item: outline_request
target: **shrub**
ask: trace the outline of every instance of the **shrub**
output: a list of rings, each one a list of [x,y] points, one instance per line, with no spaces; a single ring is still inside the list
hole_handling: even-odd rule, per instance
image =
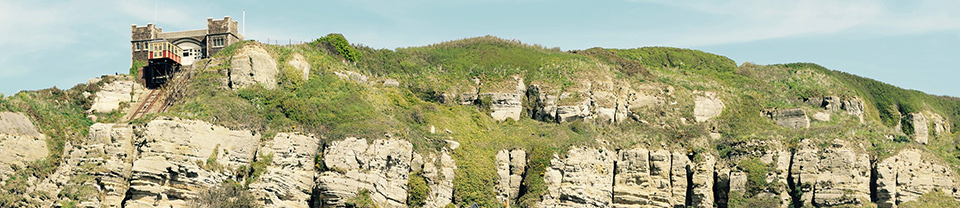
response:
[[[729,195],[728,203],[728,207],[746,207],[750,208],[771,207],[779,207],[780,203],[779,199],[775,198],[767,197],[746,197],[744,193],[737,191],[732,191]]]
[[[247,190],[237,183],[232,181],[228,181],[215,186],[200,191],[196,199],[192,201],[193,207],[212,208],[245,208],[260,207],[254,196]]]
[[[375,202],[374,203],[370,196],[370,191],[366,189],[360,189],[355,197],[350,198],[346,200],[345,206],[347,207],[366,208],[373,208],[378,207]]]
[[[430,189],[422,175],[422,172],[418,172],[411,174],[408,180],[408,191],[407,202],[406,202],[409,207],[421,207],[425,205],[425,201],[430,191]]]
[[[336,54],[340,56],[349,61],[356,62],[361,59],[362,55],[359,51],[349,44],[348,40],[341,34],[333,33],[320,38],[315,41],[316,44],[320,44],[328,49],[336,52]]]

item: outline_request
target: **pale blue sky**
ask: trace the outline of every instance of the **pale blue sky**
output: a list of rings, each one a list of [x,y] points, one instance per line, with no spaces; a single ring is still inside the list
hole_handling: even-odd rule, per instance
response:
[[[733,0],[590,0],[408,0],[242,1],[161,1],[157,0],[49,1],[20,1],[0,0],[0,92],[9,95],[23,89],[39,89],[54,86],[66,88],[103,74],[126,73],[129,67],[129,25],[155,22],[154,5],[159,5],[156,22],[167,31],[204,29],[207,17],[231,16],[240,21],[242,9],[247,9],[246,34],[248,39],[272,39],[308,41],[329,33],[342,33],[352,42],[378,48],[409,47],[488,34],[568,50],[594,47],[631,48],[646,46],[668,46],[698,49],[727,56],[740,63],[768,64],[798,62],[812,62],[834,69],[872,78],[902,87],[942,95],[960,96],[960,28],[960,1],[936,0],[927,1],[819,0],[793,1]]]

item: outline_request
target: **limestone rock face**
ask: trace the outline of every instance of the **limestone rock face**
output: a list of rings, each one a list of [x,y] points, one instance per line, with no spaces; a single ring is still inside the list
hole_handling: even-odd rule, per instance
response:
[[[501,150],[496,154],[496,158],[498,181],[496,188],[497,190],[497,199],[502,203],[509,204],[519,197],[519,191],[526,165],[526,154],[524,150],[518,149],[513,150]]]
[[[238,166],[251,164],[259,144],[259,135],[254,135],[248,131],[235,131],[200,121],[173,119],[162,119],[149,122],[142,131],[142,137],[138,137],[135,143],[139,144],[140,157],[133,161],[128,200],[123,203],[125,207],[185,206],[189,200],[195,198],[199,189],[214,186],[227,179],[233,178],[233,173]]]
[[[905,118],[907,123],[912,127],[912,135],[915,141],[922,144],[927,144],[929,139],[929,119],[921,113],[911,113]]]
[[[775,121],[776,124],[786,127],[796,129],[804,128],[808,128],[810,123],[809,119],[804,111],[800,109],[777,109],[779,110],[774,110],[767,113],[768,116]]]
[[[407,186],[413,155],[412,144],[407,141],[394,139],[382,140],[374,140],[372,144],[368,145],[365,139],[347,138],[343,140],[333,142],[325,148],[323,162],[331,170],[320,173],[316,183],[322,206],[344,206],[345,200],[356,196],[358,190],[363,189],[370,191],[370,197],[374,202],[395,207],[405,206],[407,195]]]
[[[362,83],[366,83],[369,79],[368,77],[362,74],[356,72],[350,71],[343,71],[339,72],[334,72],[335,76],[336,74],[340,79],[344,80],[357,82]]]
[[[812,119],[818,121],[829,121],[831,120],[831,116],[830,113],[824,112],[817,112],[813,114]]]
[[[651,151],[644,149],[621,150],[617,157],[616,180],[614,186],[614,207],[661,207],[684,206],[686,201],[687,173],[689,162],[688,158],[680,152],[671,153],[665,150]]]
[[[883,208],[892,207],[897,207],[899,204],[915,200],[922,195],[935,189],[939,189],[949,196],[956,196],[956,190],[958,186],[955,180],[955,174],[951,168],[930,159],[934,157],[926,155],[917,149],[909,149],[901,151],[897,154],[881,161],[876,165],[878,206]]]
[[[844,100],[842,105],[841,108],[847,112],[849,114],[854,115],[858,117],[861,123],[865,122],[863,117],[864,111],[864,106],[863,101],[862,101],[858,98],[851,98],[853,99]]]
[[[301,72],[303,77],[303,81],[309,79],[309,75],[311,70],[311,66],[310,65],[302,55],[298,53],[293,54],[293,58],[288,61],[287,64],[291,66],[295,69]]]
[[[547,193],[544,194],[543,199],[538,207],[611,207],[612,196],[615,153],[602,149],[581,148],[570,149],[566,157],[562,159],[557,155],[551,161],[551,166],[544,172],[544,179],[547,186]]]
[[[508,119],[519,120],[522,110],[522,94],[512,93],[486,93],[481,95],[481,97],[488,96],[492,102],[490,107],[492,111],[491,115],[495,120],[502,121]]]
[[[77,195],[78,205],[93,207],[121,207],[124,198],[128,188],[132,162],[138,155],[133,143],[134,133],[130,125],[104,124],[97,123],[90,127],[89,137],[76,146],[67,145],[63,161],[53,174],[32,188],[54,194],[65,192],[73,192],[73,190],[94,190],[88,195]],[[61,195],[50,195],[45,204],[53,204],[57,201],[74,200]]]
[[[811,205],[820,206],[861,205],[870,201],[870,181],[871,167],[867,153],[859,153],[845,142],[840,140],[835,140],[823,149],[807,140],[803,140],[794,158],[795,161],[792,168],[793,173],[793,183],[801,187],[802,195],[800,201],[805,206]]]
[[[319,150],[318,139],[312,136],[283,133],[279,133],[271,140],[265,143],[258,155],[258,160],[264,159],[260,156],[272,155],[272,160],[265,171],[260,177],[258,181],[249,185],[251,192],[255,194],[260,201],[269,207],[308,207],[309,199],[315,185],[316,171],[315,159]]]
[[[848,114],[852,115],[857,116],[861,123],[863,122],[863,116],[864,108],[863,101],[856,97],[848,98],[843,98],[835,96],[828,96],[824,97],[805,98],[805,103],[819,107],[831,112],[837,112],[844,111]]]
[[[24,169],[26,163],[35,161],[43,158],[47,156],[49,152],[47,146],[46,137],[38,132],[36,128],[29,119],[23,113],[0,112],[0,178],[5,178],[5,176],[13,172],[12,166],[14,165]]]
[[[424,207],[433,208],[444,207],[451,203],[453,199],[453,181],[455,177],[455,173],[457,166],[446,150],[442,150],[438,156],[431,154],[424,157],[424,161],[422,169],[422,173],[430,189],[430,192],[427,197]]]
[[[717,97],[716,93],[712,92],[704,92],[702,96],[697,96],[695,100],[694,115],[696,122],[703,122],[708,120],[711,118],[718,116],[722,113],[724,106],[723,102]]]
[[[119,109],[121,103],[129,103],[133,100],[139,100],[140,93],[131,93],[134,92],[141,92],[145,90],[143,86],[134,82],[133,80],[129,80],[126,76],[112,76],[115,78],[110,82],[104,83],[100,91],[96,92],[95,95],[94,102],[89,110],[95,112],[108,113]]]
[[[715,182],[714,177],[716,160],[712,155],[706,154],[701,154],[702,160],[694,162],[692,166],[692,179],[691,177],[692,184],[690,184],[692,190],[691,202],[690,207],[709,208],[714,206],[714,184]]]
[[[260,84],[267,89],[274,89],[277,85],[276,80],[276,76],[279,72],[275,59],[260,45],[251,44],[240,48],[232,58],[230,64],[231,68],[228,72],[228,86],[233,89],[238,89],[256,84]]]

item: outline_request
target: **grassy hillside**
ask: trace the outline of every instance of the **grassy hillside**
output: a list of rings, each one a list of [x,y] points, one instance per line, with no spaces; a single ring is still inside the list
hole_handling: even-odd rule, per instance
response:
[[[555,154],[562,154],[571,146],[605,146],[612,150],[640,146],[656,148],[684,149],[695,154],[708,153],[726,156],[743,150],[731,149],[729,144],[747,140],[777,140],[793,148],[800,139],[824,140],[841,139],[864,145],[875,157],[884,157],[903,147],[927,149],[960,168],[960,154],[956,132],[960,127],[960,99],[930,95],[810,64],[757,65],[748,63],[739,66],[727,57],[695,50],[661,47],[626,49],[595,48],[576,51],[564,51],[489,36],[450,41],[421,47],[378,49],[349,44],[341,35],[331,35],[309,44],[286,46],[263,45],[277,62],[280,72],[276,90],[255,86],[232,91],[225,84],[231,58],[241,46],[260,44],[250,41],[231,45],[210,59],[212,67],[199,71],[189,83],[183,98],[162,115],[202,120],[234,129],[249,129],[271,138],[274,133],[292,131],[317,134],[324,142],[350,137],[377,139],[387,135],[410,140],[417,152],[437,151],[450,139],[462,144],[453,154],[459,168],[454,183],[455,203],[477,203],[484,207],[502,206],[494,199],[496,173],[494,154],[501,149],[523,148],[528,151],[529,167],[523,181],[521,198],[513,204],[532,208],[545,191],[542,174]],[[653,89],[663,94],[664,104],[637,109],[636,116],[644,122],[630,120],[617,125],[588,121],[557,123],[532,120],[526,110],[520,120],[494,121],[485,107],[440,102],[440,95],[479,86],[472,80],[481,80],[480,92],[508,91],[514,76],[522,77],[524,82],[562,91],[581,90],[585,84],[600,80],[632,88]],[[51,157],[21,174],[42,175],[55,165],[65,141],[84,137],[91,122],[83,113],[89,102],[81,93],[95,91],[98,85],[79,85],[70,90],[53,89],[21,93],[0,99],[0,111],[26,112],[50,139]],[[860,97],[866,104],[866,122],[862,123],[854,116],[837,113],[831,121],[813,123],[810,128],[794,130],[776,125],[762,113],[769,109],[800,108],[811,113],[823,110],[805,103],[801,99],[821,96]],[[931,145],[924,146],[887,137],[904,138],[905,134],[896,127],[902,115],[923,111],[934,112],[946,118],[953,127],[950,134],[931,139]],[[716,92],[727,106],[720,116],[708,122],[693,122],[693,100],[700,91]],[[401,86],[393,87],[342,80],[333,72],[354,71],[369,76],[373,83],[386,79],[399,79]],[[296,53],[304,56],[312,69],[307,80],[302,80],[294,68],[286,64]],[[720,133],[720,139],[709,139],[709,133]],[[153,115],[133,122],[147,122]],[[530,100],[524,100],[525,108],[529,108]],[[429,133],[432,126],[438,133]]]
[[[756,65],[748,63],[738,67],[730,58],[695,50],[660,47],[629,49],[608,49],[596,48],[580,51],[563,51],[487,36],[445,42],[421,47],[399,48],[395,50],[377,49],[356,45],[346,48],[339,37],[322,39],[314,43],[284,47],[266,46],[280,66],[279,88],[272,90],[256,87],[228,91],[222,83],[234,49],[253,42],[240,43],[217,55],[219,66],[200,73],[193,82],[187,96],[166,114],[209,121],[233,128],[251,129],[268,135],[286,130],[319,134],[326,141],[348,137],[381,138],[392,135],[411,140],[417,152],[436,151],[448,138],[460,142],[462,146],[453,153],[459,167],[455,182],[455,203],[476,202],[485,206],[498,206],[493,197],[495,180],[494,155],[500,149],[521,148],[528,150],[531,166],[524,182],[522,197],[516,204],[531,207],[546,190],[540,175],[554,154],[563,154],[567,147],[606,145],[613,149],[637,146],[668,146],[672,148],[686,148],[695,153],[731,154],[740,150],[726,148],[732,143],[747,140],[780,140],[786,144],[794,144],[800,139],[829,140],[839,138],[870,146],[871,154],[885,156],[905,146],[925,147],[886,139],[886,135],[904,135],[891,127],[897,123],[900,114],[928,110],[939,113],[957,125],[957,98],[932,96],[899,88],[810,64]],[[664,126],[634,122],[612,125],[590,122],[551,123],[532,120],[526,114],[518,121],[497,122],[491,119],[486,109],[470,105],[443,104],[438,101],[441,94],[475,86],[472,79],[482,80],[481,91],[510,90],[503,84],[514,76],[524,77],[525,82],[564,90],[592,80],[611,80],[628,84],[673,89],[667,103],[678,103],[674,107],[656,106],[640,111],[637,115]],[[822,96],[861,97],[867,104],[867,122],[862,124],[853,116],[839,116],[831,121],[814,123],[810,128],[795,130],[778,126],[762,115],[764,110],[779,108],[802,108],[812,112],[819,109],[802,102],[802,98]],[[727,107],[715,122],[695,123],[680,121],[692,119],[692,100],[696,91],[713,91],[720,95]],[[402,82],[399,88],[341,80],[332,73],[343,70],[360,72],[375,81],[390,78]],[[299,80],[290,66],[284,64],[294,53],[305,56],[313,69],[308,80]],[[933,143],[948,145],[929,149],[958,165],[955,137],[944,136]],[[710,131],[721,132],[721,140],[703,140]],[[894,111],[883,107],[892,103],[897,106]],[[432,125],[440,133],[428,133]]]

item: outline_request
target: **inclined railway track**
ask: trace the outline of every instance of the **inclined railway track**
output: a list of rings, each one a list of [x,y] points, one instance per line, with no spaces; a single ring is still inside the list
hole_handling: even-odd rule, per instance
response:
[[[134,113],[130,116],[129,120],[134,120],[147,114],[166,111],[167,108],[172,105],[183,96],[183,91],[186,89],[187,81],[193,77],[195,70],[190,70],[188,71],[183,71],[174,75],[174,82],[164,85],[157,89],[150,90],[143,102],[141,102]],[[214,59],[207,59],[200,71],[206,70]],[[156,111],[152,111],[155,105],[160,105]]]

